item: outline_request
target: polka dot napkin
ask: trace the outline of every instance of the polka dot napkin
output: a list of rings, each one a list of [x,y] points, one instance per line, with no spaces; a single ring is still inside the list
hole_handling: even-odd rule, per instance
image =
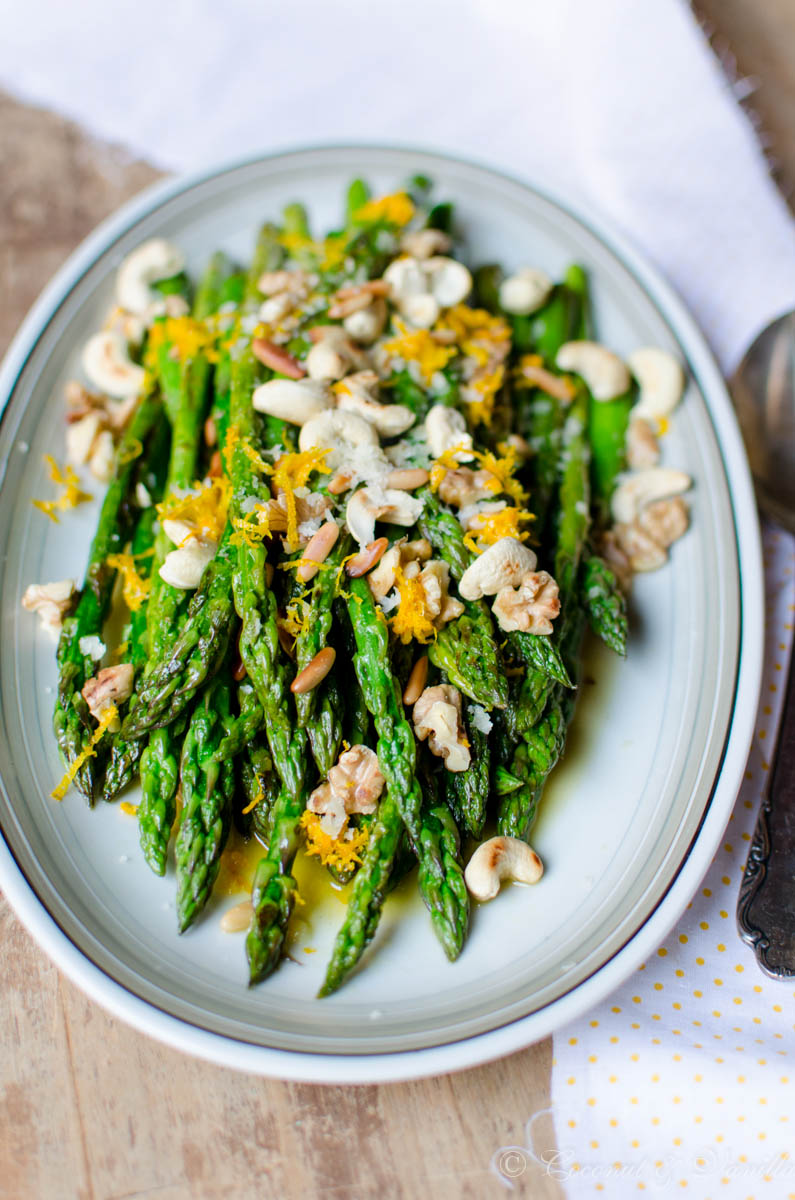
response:
[[[767,619],[765,670],[756,731],[744,781],[722,845],[698,892],[663,945],[611,998],[555,1036],[552,1094],[558,1151],[548,1168],[571,1197],[624,1197],[646,1192],[706,1198],[795,1197],[795,986],[766,978],[736,931],[735,912],[738,891],[763,789],[767,783],[785,689],[795,610],[795,539],[771,527],[764,529]]]

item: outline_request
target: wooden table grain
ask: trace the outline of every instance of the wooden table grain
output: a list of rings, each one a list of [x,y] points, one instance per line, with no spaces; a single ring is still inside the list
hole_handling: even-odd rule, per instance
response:
[[[0,1197],[10,1200],[250,1200],[339,1197],[357,1200],[426,1196],[479,1198],[504,1194],[489,1165],[499,1147],[523,1143],[525,1122],[548,1105],[552,1039],[499,1062],[448,1077],[400,1085],[332,1087],[284,1083],[233,1072],[179,1054],[131,1030],[86,998],[49,963],[0,897],[0,1047]],[[158,176],[155,170],[113,147],[95,142],[64,120],[0,95],[0,354],[29,306],[59,264],[102,217]],[[697,6],[723,52],[733,52],[740,72],[753,74],[760,84],[753,100],[770,136],[779,179],[790,198],[795,188],[795,150],[789,141],[795,122],[795,78],[788,73],[795,49],[795,13],[790,0],[698,0]],[[530,1161],[513,1194],[547,1200],[562,1194],[556,1181]],[[552,1150],[550,1122],[540,1121],[542,1149]]]

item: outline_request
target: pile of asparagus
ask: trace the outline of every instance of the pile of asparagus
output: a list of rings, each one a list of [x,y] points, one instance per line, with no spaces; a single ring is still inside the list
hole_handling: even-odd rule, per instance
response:
[[[340,987],[373,937],[388,893],[416,864],[419,888],[447,957],[455,960],[465,941],[470,916],[461,845],[482,837],[487,820],[503,835],[526,839],[534,823],[545,781],[561,756],[576,697],[585,624],[622,655],[627,631],[624,598],[613,571],[597,551],[622,453],[632,394],[596,405],[578,378],[567,401],[521,378],[520,360],[531,353],[552,376],[560,345],[589,335],[588,289],[584,271],[573,266],[536,313],[515,317],[500,310],[500,270],[490,265],[475,271],[472,305],[504,319],[512,333],[506,369],[490,424],[469,425],[476,449],[492,453],[512,433],[527,450],[515,473],[535,515],[529,538],[557,581],[562,609],[551,636],[501,632],[484,600],[464,601],[464,611],[425,646],[407,645],[393,634],[364,577],[349,577],[344,567],[355,548],[346,530],[310,584],[302,587],[293,568],[302,553],[279,536],[235,536],[272,492],[260,465],[296,449],[296,426],[253,409],[254,387],[278,375],[254,354],[263,274],[298,267],[316,272],[316,290],[284,350],[299,363],[307,356],[313,325],[328,325],[330,299],[342,287],[378,278],[399,252],[400,223],[388,206],[368,208],[369,192],[359,180],[350,187],[344,227],[320,243],[312,240],[303,208],[289,205],[280,226],[264,225],[247,272],[218,253],[193,292],[184,273],[155,284],[163,295],[180,295],[190,303],[193,343],[172,343],[167,318],[156,319],[140,352],[146,382],[117,450],[115,471],[103,501],[82,591],[60,635],[55,729],[61,752],[88,803],[113,800],[138,777],[142,789],[137,811],[141,846],[151,870],[163,876],[174,836],[179,929],[187,930],[208,902],[232,824],[264,845],[253,883],[246,947],[251,983],[264,979],[279,963],[298,888],[291,868],[302,843],[301,822],[311,790],[328,775],[345,744],[374,748],[386,784],[375,813],[350,819],[365,847],[348,868],[328,867],[337,878],[354,882],[322,990],[324,995]],[[114,593],[114,555],[130,554],[148,595],[133,608],[116,661],[132,664],[135,683],[115,723],[99,729],[81,692],[97,668],[84,639],[102,635]],[[226,518],[215,553],[194,592],[173,587],[159,573],[171,546],[157,515],[209,477],[224,498]],[[418,652],[430,656],[429,682],[447,681],[462,693],[471,761],[467,771],[451,772],[418,741],[401,699]],[[455,512],[426,484],[414,536],[426,538],[458,582],[476,555]],[[358,689],[333,668],[313,690],[292,694],[295,676],[327,645],[354,664]],[[421,422],[439,398],[404,366],[383,384]],[[455,234],[451,205],[430,206],[428,181],[416,179],[408,187],[414,224]],[[445,368],[443,402],[467,414],[454,359]],[[289,635],[284,616],[298,602],[303,620]],[[472,719],[471,703],[490,713],[490,732]],[[394,526],[381,525],[390,543],[398,536]]]

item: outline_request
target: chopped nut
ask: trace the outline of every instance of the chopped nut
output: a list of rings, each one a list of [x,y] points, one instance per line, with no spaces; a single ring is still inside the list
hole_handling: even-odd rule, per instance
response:
[[[660,546],[667,548],[687,531],[689,520],[688,506],[680,496],[652,503],[643,509],[636,520],[637,526],[654,539]]]
[[[401,250],[418,260],[426,260],[435,255],[444,254],[452,247],[451,237],[441,230],[429,228],[405,233],[401,239],[400,246]]]
[[[545,571],[526,573],[517,588],[509,587],[503,588],[497,593],[492,608],[501,629],[506,632],[521,631],[537,635],[548,635],[553,631],[552,621],[560,612],[559,590],[556,581]]]
[[[26,590],[22,598],[22,607],[28,611],[38,613],[44,627],[53,632],[60,632],[63,619],[71,610],[77,591],[74,580],[68,579],[45,584],[32,584]]]
[[[313,658],[296,676],[289,687],[294,694],[303,694],[312,690],[320,684],[332,668],[336,657],[336,652],[333,647],[324,647]]]
[[[475,899],[488,902],[499,893],[501,882],[506,879],[528,884],[536,883],[543,875],[543,865],[538,855],[527,843],[512,837],[498,836],[481,843],[474,852],[465,870],[465,881],[468,889]]]
[[[295,358],[282,348],[263,338],[255,338],[252,342],[252,351],[255,357],[264,365],[294,380],[302,379],[306,374],[306,370]]]
[[[389,544],[387,538],[383,537],[370,543],[350,559],[346,565],[346,573],[352,578],[358,578],[370,571],[379,561],[387,550]]]
[[[103,482],[107,482],[112,478],[115,465],[115,448],[112,435],[109,430],[101,430],[96,437],[89,460],[89,469],[95,478]]]
[[[338,539],[339,533],[339,527],[335,521],[328,521],[322,525],[310,539],[305,548],[303,556],[304,561],[298,567],[296,573],[298,579],[303,582],[308,582],[317,575],[319,567],[325,560]]]
[[[633,417],[630,422],[626,439],[627,461],[630,468],[634,470],[641,470],[654,466],[659,462],[660,454],[657,438],[648,420],[642,417]]]
[[[413,491],[427,483],[429,479],[429,473],[424,468],[399,468],[390,472],[385,481],[385,487],[401,490]]]
[[[427,653],[419,657],[415,663],[409,676],[403,695],[403,703],[409,707],[415,704],[425,687],[428,675],[429,661]]]
[[[76,466],[81,466],[87,463],[103,423],[102,412],[96,408],[87,413],[78,420],[68,424],[65,437],[67,461]]]
[[[250,900],[244,900],[225,912],[221,919],[220,926],[223,932],[228,933],[242,932],[247,929],[251,923],[253,912]]]
[[[448,683],[424,689],[413,707],[413,722],[416,735],[419,741],[428,740],[429,748],[433,754],[444,759],[446,768],[453,772],[463,772],[470,766],[471,756],[462,722],[462,698],[459,690]]]
[[[495,476],[489,471],[482,469],[476,471],[465,466],[447,471],[439,485],[439,496],[445,503],[459,507],[464,507],[495,495],[495,484],[499,486]]]
[[[431,560],[422,569],[419,574],[426,601],[426,612],[436,630],[440,630],[450,621],[454,620],[464,612],[464,606],[462,602],[448,594],[450,578],[449,564],[441,560]]]
[[[521,376],[544,392],[566,403],[571,401],[575,393],[575,389],[571,381],[562,376],[556,375],[542,366],[533,364],[525,364],[521,369]]]
[[[97,675],[86,682],[82,689],[81,694],[86,702],[92,715],[97,721],[101,721],[107,709],[128,699],[132,693],[134,681],[134,666],[130,663],[122,663],[115,666],[107,667],[99,671]]]
[[[629,524],[617,524],[612,530],[617,546],[626,555],[632,572],[646,572],[655,570],[664,565],[667,560],[667,550],[639,526],[636,521]]]
[[[465,571],[459,583],[459,593],[464,599],[476,600],[485,595],[495,595],[504,587],[515,587],[527,573],[535,570],[537,558],[534,552],[517,538],[503,537],[485,550]]]
[[[332,837],[339,836],[349,815],[374,813],[385,784],[385,779],[379,768],[377,755],[369,748],[362,744],[356,744],[342,754],[337,763],[329,772],[328,781],[323,783],[312,792],[307,803],[308,810],[322,816],[321,828]]]
[[[379,601],[384,599],[395,585],[398,567],[406,568],[411,563],[427,562],[430,558],[432,551],[430,544],[427,539],[422,538],[409,542],[402,537],[381,556],[377,566],[368,576],[368,583],[374,598]],[[413,575],[419,574],[418,566]]]
[[[344,798],[346,812],[366,814],[374,812],[385,785],[385,779],[379,767],[377,755],[373,750],[362,744],[357,744],[340,755],[338,762],[329,772],[328,779],[331,789]]]

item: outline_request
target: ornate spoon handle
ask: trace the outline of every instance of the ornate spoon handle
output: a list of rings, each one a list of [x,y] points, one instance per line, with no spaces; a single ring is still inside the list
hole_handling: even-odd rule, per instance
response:
[[[772,978],[785,979],[795,976],[795,654],[790,668],[784,709],[769,788],[763,798],[738,900],[737,917],[739,931],[743,940],[753,948],[761,969]]]

